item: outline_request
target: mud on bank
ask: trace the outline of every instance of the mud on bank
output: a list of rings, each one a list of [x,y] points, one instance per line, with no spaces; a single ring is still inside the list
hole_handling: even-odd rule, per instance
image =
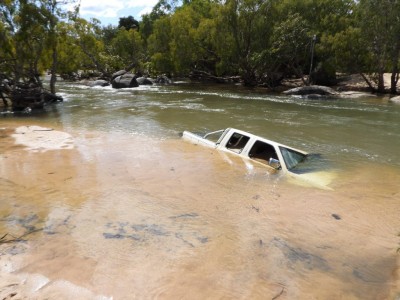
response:
[[[21,124],[9,125],[2,123],[1,129],[0,186],[0,231],[17,237],[29,232],[20,242],[0,244],[0,299],[27,299],[166,299],[187,298],[189,290],[191,299],[218,298],[252,299],[308,299],[313,298],[336,299],[396,299],[400,296],[399,266],[400,222],[398,216],[399,170],[373,165],[365,166],[350,174],[345,172],[332,191],[317,190],[294,185],[259,168],[247,169],[239,158],[221,156],[213,151],[189,144],[178,139],[156,140],[145,136],[95,132],[70,132],[65,135],[68,147],[45,149],[45,134],[53,131],[40,131],[40,148],[25,144],[12,136]],[[58,139],[49,138],[50,146]]]

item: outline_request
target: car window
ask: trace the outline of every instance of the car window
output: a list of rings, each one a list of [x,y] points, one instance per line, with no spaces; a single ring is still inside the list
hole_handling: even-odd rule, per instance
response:
[[[226,145],[226,148],[231,150],[237,153],[240,153],[246,145],[250,138],[249,137],[236,132],[234,133],[233,133],[231,137],[228,141]]]
[[[281,152],[285,162],[287,169],[290,170],[294,168],[307,157],[303,154],[298,152],[284,147],[280,147]]]
[[[269,160],[272,158],[274,159],[278,159],[275,149],[272,145],[260,141],[256,141],[249,152],[249,157],[265,164],[269,164]]]

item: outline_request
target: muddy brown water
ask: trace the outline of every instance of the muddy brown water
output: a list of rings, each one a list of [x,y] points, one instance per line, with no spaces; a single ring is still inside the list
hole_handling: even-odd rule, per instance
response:
[[[0,244],[0,298],[27,299],[400,299],[400,265],[398,249],[400,245],[400,185],[399,138],[400,108],[378,98],[351,100],[313,101],[269,95],[237,88],[176,86],[144,88],[120,91],[109,89],[90,89],[80,85],[61,84],[60,91],[67,101],[40,114],[3,115],[0,120],[0,235],[8,234],[3,240],[22,236],[21,241]],[[183,141],[178,133],[186,129],[197,131],[215,130],[225,127],[237,127],[307,151],[322,153],[321,165],[334,170],[339,175],[331,184],[329,190],[301,186],[278,174],[271,174],[258,165],[250,165],[241,159]],[[74,149],[47,150],[41,147],[36,151],[15,143],[14,129],[27,125],[39,125],[71,134]]]

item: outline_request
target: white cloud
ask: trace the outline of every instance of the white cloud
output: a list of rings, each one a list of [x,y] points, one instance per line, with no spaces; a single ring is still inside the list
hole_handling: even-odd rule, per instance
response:
[[[84,16],[85,15],[89,15],[99,17],[116,17],[117,15],[117,11],[121,10],[124,6],[123,1],[113,0],[115,1],[103,0],[81,0],[80,10],[80,14]]]
[[[139,10],[138,16],[141,16],[145,14],[148,14],[152,11],[153,7],[147,7],[143,8],[140,12]]]
[[[153,8],[158,2],[158,0],[128,0],[123,2],[129,3],[128,4],[129,7],[145,8],[149,8],[147,7]]]
[[[85,18],[95,17],[100,19],[103,18],[114,18],[125,17],[131,15],[136,19],[140,19],[142,14],[150,12],[156,3],[157,5],[158,0],[81,0],[80,11],[81,16]]]

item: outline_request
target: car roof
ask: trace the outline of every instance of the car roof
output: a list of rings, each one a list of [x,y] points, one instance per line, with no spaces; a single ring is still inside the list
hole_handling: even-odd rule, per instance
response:
[[[232,130],[246,136],[250,137],[250,139],[255,139],[272,145],[275,147],[283,147],[293,151],[298,152],[302,154],[307,155],[308,153],[302,150],[292,147],[264,138],[250,133],[245,131],[234,128],[228,128],[228,130]]]

